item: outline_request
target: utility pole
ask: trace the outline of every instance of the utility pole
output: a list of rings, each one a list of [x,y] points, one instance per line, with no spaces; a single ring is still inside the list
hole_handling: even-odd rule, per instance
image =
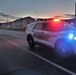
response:
[[[76,19],[76,2],[75,4],[75,21]]]

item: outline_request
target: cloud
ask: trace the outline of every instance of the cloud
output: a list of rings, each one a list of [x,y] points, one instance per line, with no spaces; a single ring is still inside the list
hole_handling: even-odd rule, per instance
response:
[[[1,21],[5,21],[7,20],[1,19],[0,20]]]
[[[63,15],[55,16],[54,17],[62,18],[63,19],[67,18],[70,19],[68,18],[73,19],[75,18],[75,15],[73,14],[61,14]]]
[[[71,18],[75,18],[75,15],[73,14],[64,14],[65,17]]]
[[[10,15],[0,12],[0,16],[12,19],[17,19],[21,17],[17,17]]]

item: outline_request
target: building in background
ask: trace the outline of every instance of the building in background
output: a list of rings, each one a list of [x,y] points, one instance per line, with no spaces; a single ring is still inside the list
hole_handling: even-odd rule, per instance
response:
[[[11,29],[11,24],[10,26],[11,22],[6,23],[8,22],[4,23],[0,26],[1,29]]]
[[[29,24],[36,21],[35,20],[35,19],[31,17],[24,17],[26,18],[21,18],[14,21],[13,21],[11,25],[12,29],[26,29],[28,25]]]
[[[1,25],[4,23],[0,23],[0,27],[1,29]]]
[[[36,21],[35,20],[35,19],[29,16],[27,17],[18,19],[12,22],[7,23],[3,23],[1,26],[2,29],[26,29],[28,25],[29,24]]]

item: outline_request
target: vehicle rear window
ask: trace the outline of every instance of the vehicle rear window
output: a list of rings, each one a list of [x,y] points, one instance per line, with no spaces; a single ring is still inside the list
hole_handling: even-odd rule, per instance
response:
[[[75,28],[69,24],[63,21],[59,22],[50,22],[47,24],[51,31],[65,31],[70,30],[74,30]]]
[[[38,30],[42,30],[42,23],[37,23],[34,27],[33,29]]]

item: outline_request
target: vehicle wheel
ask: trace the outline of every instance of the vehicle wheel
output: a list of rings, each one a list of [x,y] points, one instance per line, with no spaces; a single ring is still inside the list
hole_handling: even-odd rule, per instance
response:
[[[30,37],[28,41],[28,43],[30,47],[30,48],[34,48],[35,47],[35,43],[32,37]]]
[[[75,56],[74,55],[74,50],[71,44],[68,43],[64,40],[58,40],[55,45],[54,47],[56,51],[57,56],[61,57],[62,58],[67,58]]]

